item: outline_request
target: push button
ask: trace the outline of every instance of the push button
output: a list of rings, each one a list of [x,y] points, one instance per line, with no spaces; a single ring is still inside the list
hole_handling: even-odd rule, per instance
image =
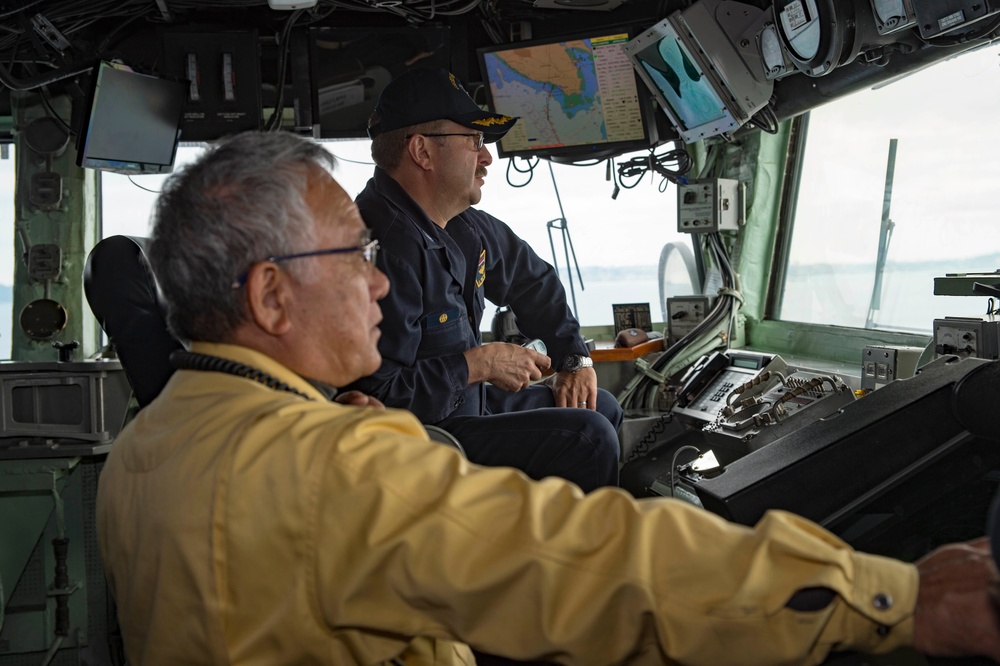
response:
[[[893,606],[893,600],[890,595],[883,593],[877,593],[872,600],[873,605],[877,610],[884,611],[891,609]]]

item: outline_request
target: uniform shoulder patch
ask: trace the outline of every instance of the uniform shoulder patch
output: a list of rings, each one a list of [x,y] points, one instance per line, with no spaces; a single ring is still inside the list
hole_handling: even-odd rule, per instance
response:
[[[480,255],[477,270],[476,281],[475,283],[477,288],[481,288],[485,282],[486,276],[486,251],[484,248]]]

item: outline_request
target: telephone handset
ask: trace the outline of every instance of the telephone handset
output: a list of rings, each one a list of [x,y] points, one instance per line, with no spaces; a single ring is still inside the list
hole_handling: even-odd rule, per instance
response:
[[[754,352],[729,350],[725,352],[714,352],[699,359],[682,378],[677,394],[678,400],[674,413],[704,422],[713,421],[723,408],[727,406],[729,398],[733,391],[742,388],[745,397],[764,389],[764,385],[757,386],[755,382],[764,372],[783,373],[787,371],[787,365],[779,356]]]
[[[730,365],[730,357],[724,352],[714,352],[702,357],[691,366],[685,374],[681,381],[681,386],[677,392],[678,405],[685,407],[700,393],[707,383],[714,379],[722,370]]]

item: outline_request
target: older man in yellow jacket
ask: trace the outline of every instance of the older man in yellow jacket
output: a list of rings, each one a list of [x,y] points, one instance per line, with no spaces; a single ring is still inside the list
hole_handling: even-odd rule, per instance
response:
[[[531,480],[515,469],[475,467],[450,448],[431,443],[416,418],[353,392],[328,401],[328,387],[342,386],[378,368],[379,306],[390,285],[372,263],[376,249],[355,206],[329,174],[330,158],[320,146],[290,134],[252,134],[234,137],[170,180],[158,204],[151,258],[169,309],[170,326],[190,347],[173,358],[178,370],[158,398],[142,411],[116,441],[100,480],[98,503],[100,544],[131,664],[474,664],[470,646],[488,653],[565,664],[784,664],[821,662],[833,648],[881,652],[908,645],[936,654],[1000,654],[997,615],[989,599],[997,571],[981,545],[952,545],[913,565],[855,552],[821,528],[788,514],[772,513],[750,530],[674,500],[638,502],[617,488],[586,495],[563,479]]]

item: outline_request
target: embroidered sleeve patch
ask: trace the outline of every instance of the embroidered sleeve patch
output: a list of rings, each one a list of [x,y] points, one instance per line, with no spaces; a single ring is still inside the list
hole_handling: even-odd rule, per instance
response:
[[[483,249],[480,256],[477,269],[477,274],[475,283],[477,288],[481,288],[485,282],[486,276],[486,250]]]

